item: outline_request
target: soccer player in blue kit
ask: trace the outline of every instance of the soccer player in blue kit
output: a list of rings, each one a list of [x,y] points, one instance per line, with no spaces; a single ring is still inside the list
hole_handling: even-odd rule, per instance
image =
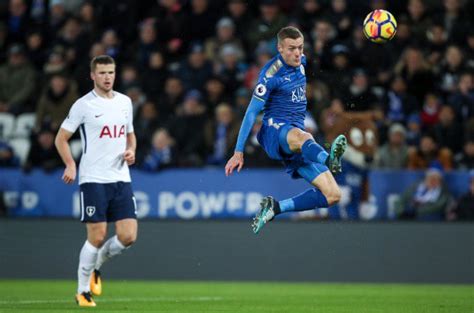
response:
[[[251,100],[241,126],[234,154],[228,161],[225,167],[226,176],[230,176],[235,168],[239,173],[244,164],[243,154],[245,143],[258,114],[263,110],[263,124],[257,136],[259,142],[270,158],[283,161],[289,174],[294,178],[303,178],[315,187],[291,198],[278,201],[270,196],[263,198],[260,203],[261,207],[252,224],[253,232],[258,233],[265,224],[270,221],[277,215],[285,212],[310,210],[317,208],[325,208],[338,202],[342,194],[332,174],[341,172],[341,160],[347,145],[347,141],[344,135],[340,135],[333,141],[329,154],[316,142],[311,134],[304,131],[304,121],[307,103],[306,96],[306,79],[304,67],[306,59],[303,53],[304,36],[296,27],[283,27],[277,34],[279,54],[269,61],[262,69]]]

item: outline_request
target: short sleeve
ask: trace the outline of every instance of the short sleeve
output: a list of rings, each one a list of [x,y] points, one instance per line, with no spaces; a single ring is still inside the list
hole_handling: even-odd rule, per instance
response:
[[[62,128],[72,133],[74,133],[77,129],[84,121],[84,113],[82,107],[84,106],[78,101],[76,101],[72,106],[66,118],[63,122],[61,126],[61,128]]]
[[[128,114],[127,129],[127,133],[132,133],[134,132],[133,119],[133,109],[131,100],[129,100],[129,110]]]
[[[253,93],[253,97],[265,102],[268,100],[270,94],[275,87],[275,78],[273,77],[267,78],[269,77],[261,76],[258,81]]]

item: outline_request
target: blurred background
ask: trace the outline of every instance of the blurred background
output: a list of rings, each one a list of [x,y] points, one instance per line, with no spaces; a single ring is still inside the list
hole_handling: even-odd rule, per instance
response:
[[[474,219],[474,1],[452,0],[255,0],[140,0],[2,0],[0,6],[0,213],[4,218],[2,229],[24,230],[51,223],[66,233],[72,228],[81,239],[81,224],[69,222],[79,215],[78,186],[66,186],[61,181],[63,166],[54,146],[55,133],[75,100],[94,88],[88,74],[91,57],[108,53],[117,63],[115,89],[129,96],[133,101],[135,131],[138,141],[137,164],[132,167],[132,178],[141,219],[150,219],[142,224],[149,231],[183,229],[208,230],[209,239],[220,235],[228,229],[246,233],[235,244],[243,248],[250,233],[250,219],[256,212],[261,197],[270,194],[281,200],[307,189],[306,182],[290,180],[277,162],[271,161],[256,142],[260,121],[255,124],[245,149],[245,167],[242,172],[229,178],[224,177],[224,165],[233,152],[239,128],[261,67],[276,54],[276,34],[281,27],[294,24],[305,34],[305,44],[308,110],[304,126],[325,148],[338,133],[345,133],[350,143],[341,175],[336,176],[344,194],[339,205],[302,214],[280,216],[287,222],[275,223],[274,236],[283,240],[291,233],[318,237],[341,242],[354,236],[361,242],[370,241],[365,248],[375,258],[385,231],[389,232],[388,246],[395,249],[399,244],[427,234],[431,244],[415,241],[406,251],[408,261],[412,252],[421,251],[427,260],[434,256],[433,247],[450,248],[452,257],[438,264],[442,268],[455,269],[461,259],[466,272],[447,274],[445,281],[474,280],[472,269],[472,224],[461,223]],[[399,22],[395,39],[385,44],[373,44],[364,37],[361,26],[365,17],[372,9],[388,9]],[[79,162],[82,147],[77,133],[71,142],[72,153]],[[328,265],[336,276],[327,275],[327,279],[357,278]],[[371,223],[318,223],[319,220],[375,221]],[[367,267],[380,266],[380,278],[384,275],[383,263],[360,261]],[[359,252],[353,247],[337,257],[356,256]],[[66,218],[64,229],[50,218]],[[384,223],[401,220],[425,221],[416,223]],[[27,242],[39,232],[35,231],[28,237],[18,236]],[[193,225],[180,220],[201,219]],[[260,254],[258,245],[248,250]],[[424,280],[438,280],[427,273]],[[458,249],[451,243],[461,240]],[[327,230],[336,237],[325,236]]]

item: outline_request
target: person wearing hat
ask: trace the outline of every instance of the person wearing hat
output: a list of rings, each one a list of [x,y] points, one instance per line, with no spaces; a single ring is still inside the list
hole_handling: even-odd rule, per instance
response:
[[[29,110],[30,101],[35,90],[36,74],[34,69],[29,63],[26,57],[24,47],[18,44],[13,44],[8,50],[8,63],[0,67],[0,112],[7,112],[15,114],[19,114]]]
[[[408,163],[408,147],[406,143],[406,132],[405,128],[402,124],[396,123],[390,126],[389,131],[389,137],[388,142],[381,147],[377,149],[374,159],[374,163],[375,167],[385,169],[396,169],[400,170],[406,168]]]
[[[238,55],[243,55],[243,46],[241,41],[236,36],[235,29],[235,25],[232,19],[228,17],[223,17],[217,22],[216,27],[216,31],[215,36],[206,40],[204,46],[206,55],[209,60],[215,60],[218,56],[220,46],[221,47],[224,45],[229,44],[233,46],[238,50]]]
[[[395,208],[399,218],[406,219],[413,219],[427,221],[435,221],[444,220],[447,209],[452,197],[443,181],[443,173],[438,167],[431,167],[425,173],[425,177],[419,182],[409,187],[404,191],[399,199],[395,203]]]

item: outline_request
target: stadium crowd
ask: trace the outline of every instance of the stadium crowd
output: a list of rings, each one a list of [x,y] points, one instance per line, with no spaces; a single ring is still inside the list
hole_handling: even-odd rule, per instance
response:
[[[377,126],[379,141],[375,154],[367,158],[372,168],[425,169],[434,167],[443,170],[474,169],[474,2],[459,0],[407,0],[403,1],[363,0],[258,0],[254,1],[234,0],[12,0],[0,2],[0,112],[3,120],[10,115],[19,122],[21,116],[32,116],[29,153],[20,161],[11,144],[20,134],[0,135],[0,166],[41,167],[48,170],[62,167],[61,161],[54,147],[55,133],[74,101],[92,89],[88,63],[93,56],[107,54],[115,58],[118,64],[115,89],[129,96],[133,101],[135,131],[138,141],[137,168],[154,172],[169,167],[223,165],[233,152],[241,120],[253,91],[259,68],[277,53],[275,35],[282,26],[291,25],[299,27],[305,35],[306,72],[308,83],[306,96],[308,101],[307,129],[323,142],[334,118],[343,112],[352,111],[371,113]],[[388,9],[398,20],[398,32],[393,40],[385,44],[373,44],[365,38],[362,29],[363,19],[372,9]],[[257,122],[246,148],[246,166],[273,166],[256,142]]]

